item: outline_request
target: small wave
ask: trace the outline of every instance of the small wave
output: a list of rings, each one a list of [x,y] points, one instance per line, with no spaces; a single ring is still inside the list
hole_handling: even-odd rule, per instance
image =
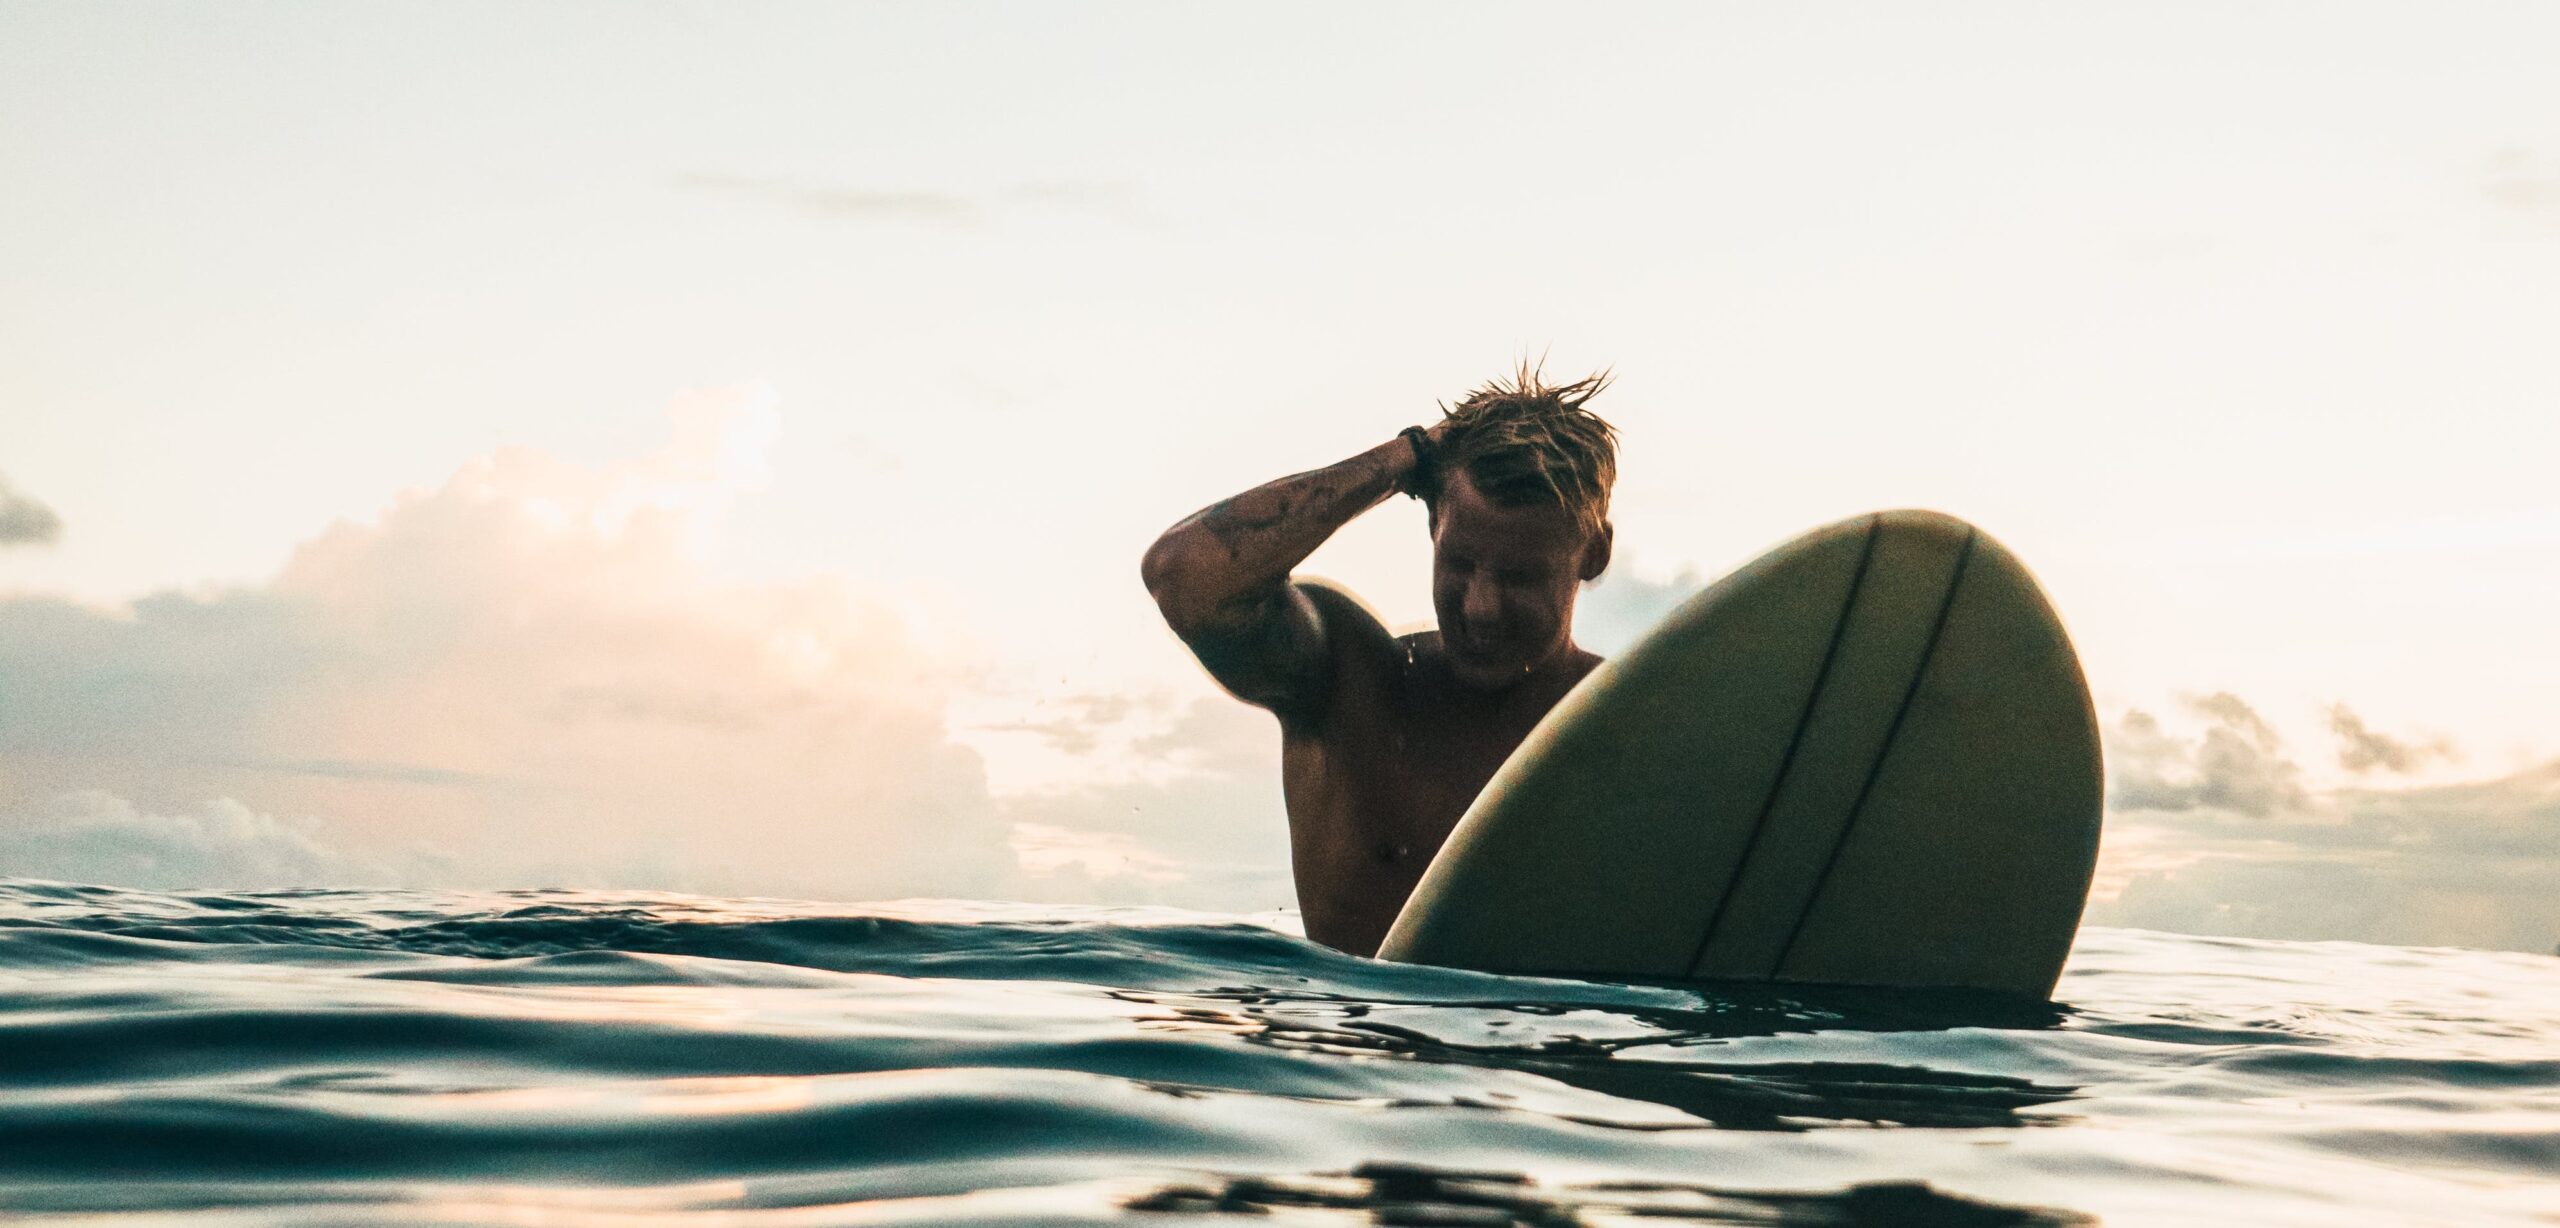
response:
[[[916,902],[861,907],[628,893],[275,892],[190,895],[0,882],[0,1209],[239,1222],[724,1222],[1149,1223],[1225,1215],[1457,1223],[2078,1223],[2101,1219],[2533,1223],[2560,1137],[2560,971],[2523,957],[2088,931],[2054,1005],[1985,996],[1775,985],[1621,984],[1500,976],[1355,959],[1261,924],[1205,914]]]
[[[1121,1205],[1128,1210],[1193,1215],[1266,1215],[1300,1208],[1366,1212],[1379,1224],[1479,1225],[1485,1228],[1548,1228],[1585,1224],[1587,1216],[1634,1217],[1657,1223],[1802,1226],[1891,1225],[1945,1228],[2076,1228],[2098,1222],[2092,1217],[2060,1209],[2006,1206],[1939,1192],[1923,1182],[1861,1183],[1836,1192],[1763,1192],[1675,1182],[1618,1182],[1548,1186],[1520,1173],[1445,1171],[1419,1166],[1368,1164],[1343,1173],[1284,1176],[1253,1175],[1167,1185],[1129,1197]]]

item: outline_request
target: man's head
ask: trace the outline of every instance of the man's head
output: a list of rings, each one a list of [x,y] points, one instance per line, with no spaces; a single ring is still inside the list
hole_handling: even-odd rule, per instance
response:
[[[1509,686],[1571,647],[1571,614],[1580,583],[1598,577],[1609,562],[1612,538],[1607,505],[1615,474],[1615,432],[1583,405],[1608,383],[1605,373],[1559,386],[1545,385],[1535,370],[1524,367],[1515,377],[1479,388],[1447,412],[1437,431],[1436,465],[1421,491],[1429,508],[1434,545],[1433,600],[1450,662],[1460,682],[1487,690]]]

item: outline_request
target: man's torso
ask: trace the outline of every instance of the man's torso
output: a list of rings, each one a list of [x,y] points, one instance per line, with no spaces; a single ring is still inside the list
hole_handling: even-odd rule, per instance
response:
[[[1366,611],[1342,594],[1311,586],[1307,590],[1325,620],[1332,674],[1322,711],[1303,720],[1284,720],[1283,775],[1297,890],[1309,938],[1355,953],[1372,954],[1451,829],[1496,770],[1548,710],[1600,661],[1584,651],[1514,687],[1491,695],[1455,686],[1440,655],[1438,633],[1391,638]]]

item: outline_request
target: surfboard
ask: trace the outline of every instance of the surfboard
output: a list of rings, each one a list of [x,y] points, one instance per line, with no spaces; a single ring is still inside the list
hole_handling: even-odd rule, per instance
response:
[[[1494,775],[1432,862],[1384,941],[1380,958],[1489,971],[1605,979],[1721,979],[1990,989],[2048,997],[2072,945],[2098,851],[2102,770],[2093,703],[2065,629],[2027,569],[1974,525],[1936,512],[1901,510],[1854,517],[1789,541],[1688,599],[1637,645],[1598,668],[1550,712]]]

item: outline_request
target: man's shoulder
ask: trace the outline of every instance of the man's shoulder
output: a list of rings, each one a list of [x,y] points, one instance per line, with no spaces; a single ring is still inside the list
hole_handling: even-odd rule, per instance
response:
[[[1345,589],[1323,580],[1293,579],[1292,584],[1315,608],[1328,640],[1335,648],[1373,654],[1400,650],[1401,642],[1386,630],[1383,623],[1367,605]]]

